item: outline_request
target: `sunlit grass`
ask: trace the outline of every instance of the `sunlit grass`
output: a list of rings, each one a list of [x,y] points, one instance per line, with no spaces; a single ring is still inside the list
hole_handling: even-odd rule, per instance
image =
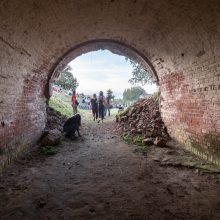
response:
[[[66,116],[69,117],[73,115],[73,110],[71,104],[71,97],[69,97],[67,98],[66,95],[65,95],[54,93],[50,99],[49,102],[49,106],[56,110],[57,111],[61,113],[61,114]],[[68,99],[69,98],[69,101]]]
[[[66,116],[69,117],[73,116],[73,110],[71,104],[71,96],[65,95],[67,94],[58,93],[54,93],[50,99],[49,102],[49,106],[53,108],[57,111]],[[78,113],[80,113],[83,121],[85,121],[89,123],[93,122],[92,110],[79,109],[78,107]],[[111,115],[110,116],[106,116],[104,121],[108,122],[109,121],[113,121],[118,112],[118,109],[111,109],[110,112]]]

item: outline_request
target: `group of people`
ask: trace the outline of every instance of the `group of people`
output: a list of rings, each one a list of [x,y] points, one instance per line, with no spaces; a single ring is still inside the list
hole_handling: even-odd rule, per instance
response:
[[[91,104],[93,117],[94,122],[96,120],[98,120],[99,123],[101,119],[102,123],[108,111],[108,113],[109,117],[110,115],[110,109],[111,105],[110,103],[110,99],[107,95],[106,99],[102,91],[100,91],[99,94],[98,99],[95,93],[93,96],[91,100]],[[75,133],[77,130],[78,136],[81,136],[79,130],[80,125],[81,127],[81,118],[80,114],[77,113],[77,107],[79,103],[78,102],[76,97],[76,93],[77,92],[73,91],[72,98],[73,116],[68,119],[65,123],[63,127],[63,131],[65,132],[65,137],[68,138],[74,139],[76,138]],[[99,121],[98,119],[99,117]]]
[[[110,116],[110,108],[111,106],[110,101],[110,97],[107,96],[105,99],[105,97],[102,90],[101,92],[100,90],[98,98],[96,94],[93,94],[93,96],[91,100],[90,101],[93,117],[93,121],[98,120],[98,123],[101,119],[102,123],[104,118],[107,114]],[[72,98],[72,102],[73,112],[74,116],[77,112],[77,107],[79,103],[78,102],[76,96],[76,91],[73,91]],[[99,117],[99,121],[98,119]]]
[[[107,95],[106,99],[105,97],[102,90],[101,92],[100,90],[98,98],[97,98],[96,94],[93,94],[93,96],[91,100],[91,104],[93,117],[93,121],[98,120],[98,118],[102,120],[102,122],[108,111],[108,115],[110,116],[110,109],[111,105],[110,103],[110,99]]]

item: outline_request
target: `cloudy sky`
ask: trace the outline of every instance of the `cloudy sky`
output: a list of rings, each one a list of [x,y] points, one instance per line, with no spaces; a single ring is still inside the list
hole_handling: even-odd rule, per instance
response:
[[[98,93],[101,89],[105,94],[108,89],[111,89],[116,97],[122,97],[123,92],[125,88],[129,88],[133,85],[127,82],[132,75],[132,66],[127,62],[123,56],[116,55],[107,50],[99,50],[101,51],[92,52],[82,55],[78,57],[69,63],[73,70],[73,74],[77,79],[79,83],[79,87],[77,89],[77,94],[82,92],[85,94],[89,94]],[[157,89],[157,85],[147,85],[143,87],[147,93],[154,93]]]

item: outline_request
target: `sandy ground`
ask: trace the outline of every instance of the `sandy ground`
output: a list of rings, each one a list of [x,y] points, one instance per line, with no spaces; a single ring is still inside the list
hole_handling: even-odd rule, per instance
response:
[[[185,160],[192,161],[191,155],[176,147],[163,148],[151,147],[144,155],[136,150],[134,145],[128,145],[121,140],[114,131],[115,126],[114,122],[106,122],[100,125],[94,124],[84,125],[82,129],[82,137],[75,141],[65,140],[58,146],[58,154],[48,157],[40,155],[37,151],[18,160],[0,176],[0,219],[32,220],[57,219],[73,219],[79,220],[83,219],[118,220],[170,220],[174,219],[191,220],[220,220],[220,185],[215,177],[218,171],[208,174],[193,166],[183,165]],[[193,157],[200,165],[205,163]]]

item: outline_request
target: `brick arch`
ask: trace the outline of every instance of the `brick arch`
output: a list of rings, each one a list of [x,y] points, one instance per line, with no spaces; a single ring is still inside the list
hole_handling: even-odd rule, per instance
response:
[[[161,92],[161,111],[163,119],[171,136],[183,144],[186,148],[207,159],[219,164],[220,160],[220,48],[220,0],[195,0],[191,1],[159,0],[141,0],[133,1],[123,0],[111,1],[95,0],[91,1],[85,0],[29,0],[11,0],[9,1],[1,1],[0,6],[0,164],[10,160],[24,149],[35,144],[43,132],[46,119],[46,99],[45,88],[54,70],[65,54],[76,46],[89,41],[106,39],[119,42],[136,49],[141,58],[147,58],[148,63],[157,74]]]
[[[159,85],[159,79],[157,74],[153,66],[145,55],[141,53],[135,48],[125,43],[119,41],[108,39],[98,39],[96,40],[92,40],[85,42],[82,43],[73,47],[66,52],[56,61],[51,70],[48,77],[48,82],[45,89],[45,96],[49,98],[52,94],[51,93],[51,84],[54,80],[57,76],[58,77],[63,68],[70,62],[79,56],[86,53],[94,51],[107,49],[113,53],[118,55],[122,55],[131,59],[135,61],[141,65],[150,75],[153,82]]]

